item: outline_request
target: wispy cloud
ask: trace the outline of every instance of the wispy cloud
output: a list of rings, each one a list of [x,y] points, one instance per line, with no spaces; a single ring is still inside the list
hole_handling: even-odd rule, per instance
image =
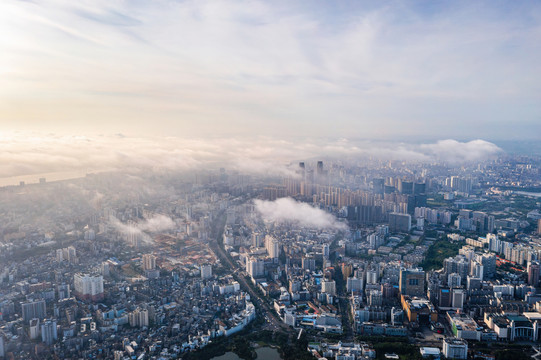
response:
[[[414,134],[457,137],[467,132],[495,138],[515,131],[527,135],[539,130],[541,88],[536,81],[541,75],[539,42],[541,38],[541,7],[538,3],[476,2],[433,3],[424,7],[410,2],[337,4],[330,2],[196,1],[173,2],[162,0],[149,2],[89,1],[75,2],[62,0],[19,2],[9,0],[0,3],[0,32],[11,35],[0,39],[0,71],[4,77],[0,89],[0,117],[17,121],[20,128],[62,129],[67,132],[97,127],[112,131],[148,132],[181,136],[206,133],[251,135],[264,133],[274,135],[290,132],[313,135],[349,136],[352,132],[367,137],[397,137]]]
[[[175,228],[175,224],[173,220],[165,215],[158,214],[136,223],[126,224],[111,216],[110,222],[113,227],[119,232],[124,235],[134,235],[139,236],[142,241],[151,242],[152,240],[149,234],[153,233],[157,233],[173,229]]]

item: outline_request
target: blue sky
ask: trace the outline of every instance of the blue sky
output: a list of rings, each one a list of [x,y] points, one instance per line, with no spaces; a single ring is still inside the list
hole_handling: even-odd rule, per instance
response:
[[[541,132],[541,3],[521,1],[370,1],[114,1],[6,1],[0,3],[0,131],[38,131],[59,134],[93,134],[121,132],[132,136],[227,137],[324,137],[366,139],[486,139],[494,141],[505,139],[539,139]]]

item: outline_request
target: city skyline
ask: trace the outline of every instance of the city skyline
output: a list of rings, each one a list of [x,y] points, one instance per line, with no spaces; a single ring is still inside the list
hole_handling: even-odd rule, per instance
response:
[[[185,0],[4,0],[0,2],[0,238],[0,359],[296,360],[445,359],[525,360],[541,354],[541,2],[498,0],[465,1]]]

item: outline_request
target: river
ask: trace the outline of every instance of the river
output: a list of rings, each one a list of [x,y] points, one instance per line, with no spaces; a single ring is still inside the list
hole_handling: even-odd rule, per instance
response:
[[[280,356],[277,350],[273,348],[267,347],[263,347],[255,350],[257,355],[257,359],[264,360],[281,360]],[[229,353],[213,358],[212,360],[241,360],[237,355],[231,352],[227,352]]]

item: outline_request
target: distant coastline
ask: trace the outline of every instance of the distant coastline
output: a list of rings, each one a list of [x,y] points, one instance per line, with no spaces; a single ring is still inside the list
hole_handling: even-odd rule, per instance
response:
[[[47,182],[51,182],[67,180],[75,179],[84,178],[87,174],[101,172],[99,171],[81,171],[74,171],[56,172],[36,174],[23,175],[19,176],[7,177],[0,178],[0,187],[16,186],[20,185],[21,181],[25,183],[25,185],[39,184],[39,178],[45,178]]]

